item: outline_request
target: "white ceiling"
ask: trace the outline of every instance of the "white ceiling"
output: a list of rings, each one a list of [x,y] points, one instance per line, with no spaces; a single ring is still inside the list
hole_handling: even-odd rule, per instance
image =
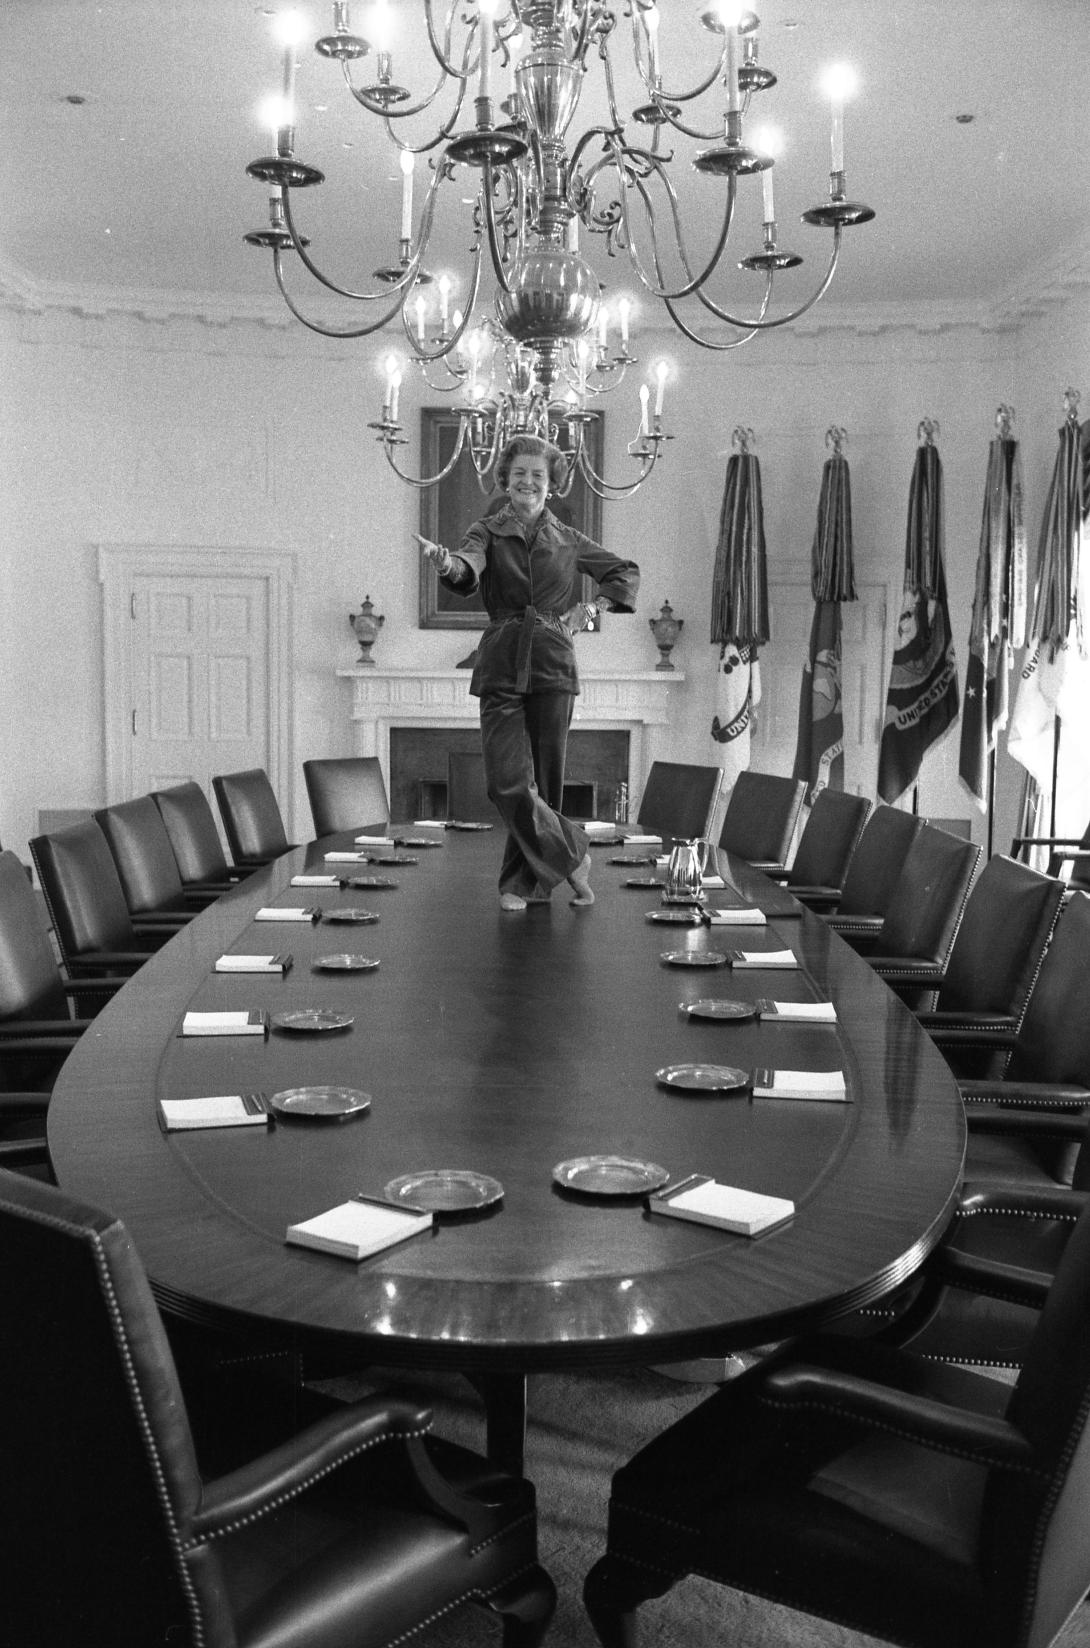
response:
[[[809,257],[798,289],[808,288],[823,262],[826,238],[797,220],[827,190],[827,114],[815,84],[821,65],[851,60],[862,82],[846,119],[848,193],[876,209],[876,222],[849,232],[834,290],[839,302],[923,305],[997,299],[1023,285],[1053,259],[1087,247],[1087,137],[1090,94],[1090,0],[765,0],[760,58],[781,76],[765,105],[789,141],[775,185],[782,240]],[[278,52],[270,36],[269,5],[231,0],[2,0],[0,27],[0,267],[44,288],[222,295],[242,305],[272,292],[271,256],[244,246],[242,234],[265,219],[265,189],[245,176],[245,165],[270,145],[254,117],[258,102],[278,81]],[[329,182],[297,200],[319,262],[350,285],[396,253],[398,182],[389,146],[344,89],[338,67],[306,51],[300,73],[298,155],[326,169]],[[694,51],[673,44],[678,30],[698,40],[693,0],[660,0],[666,82],[692,74]],[[466,268],[467,212],[455,204],[473,189],[461,170],[431,268]],[[696,259],[713,238],[709,189],[685,167],[680,180]],[[395,72],[418,92],[431,82],[423,52],[395,46]],[[739,255],[759,245],[756,181],[741,212]],[[394,0],[404,42],[420,36],[421,0]],[[330,7],[300,3],[315,34],[330,32]],[[355,0],[352,24],[362,29],[367,7]]]

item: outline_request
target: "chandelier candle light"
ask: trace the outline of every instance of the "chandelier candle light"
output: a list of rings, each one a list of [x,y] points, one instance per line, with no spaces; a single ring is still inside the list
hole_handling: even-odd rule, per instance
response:
[[[828,266],[810,296],[784,313],[771,313],[774,278],[803,260],[778,246],[773,204],[774,135],[745,143],[743,129],[752,98],[776,85],[776,76],[758,60],[759,18],[734,0],[720,0],[677,25],[701,42],[705,59],[692,87],[674,87],[669,78],[670,48],[657,0],[430,0],[392,13],[387,0],[368,5],[364,35],[352,33],[347,0],[333,0],[333,32],[314,43],[319,57],[339,64],[348,90],[379,138],[391,141],[400,159],[401,205],[397,261],[375,270],[375,290],[351,290],[320,271],[294,218],[293,195],[323,182],[325,173],[295,157],[298,18],[284,14],[282,94],[271,114],[275,148],[246,171],[270,187],[269,224],[245,238],[272,251],[276,283],[293,315],[317,333],[338,338],[362,338],[400,320],[410,359],[431,389],[459,396],[457,436],[449,460],[436,475],[413,477],[400,468],[396,450],[408,442],[398,418],[402,363],[390,356],[381,420],[371,425],[397,475],[419,488],[439,483],[467,449],[483,491],[490,490],[496,458],[513,433],[532,432],[559,444],[569,462],[564,494],[578,473],[599,497],[629,497],[651,473],[669,437],[663,423],[669,364],[660,360],[639,390],[639,423],[628,452],[637,469],[616,483],[593,470],[586,433],[603,395],[618,388],[638,359],[631,351],[632,301],[622,293],[607,296],[586,251],[626,254],[629,273],[692,343],[720,352],[795,320],[822,298],[836,271],[843,229],[872,219],[872,210],[845,197],[843,110],[850,87],[848,70],[833,74],[829,199],[803,214],[803,221],[833,231]],[[437,205],[446,184],[464,189],[464,168],[474,179],[467,297],[452,311],[450,276],[437,280],[438,304],[426,298]],[[740,314],[709,292],[736,224],[740,179],[760,174],[763,244],[738,265],[763,277],[763,292]],[[720,184],[714,245],[706,259],[691,259],[678,211],[679,135],[699,143],[690,168]],[[304,313],[286,278],[287,253],[293,252],[321,287],[367,311],[360,323],[341,327]],[[411,63],[432,59],[439,78],[419,97],[394,79],[395,24],[403,30],[422,13],[420,35],[405,45]],[[625,117],[619,106],[614,58],[616,31],[630,32],[630,64],[642,102]],[[568,141],[594,59],[603,73],[600,118]],[[706,334],[679,307],[691,299],[719,325]],[[431,179],[414,218],[417,157],[425,157]],[[367,85],[356,84],[355,65],[370,57],[376,72]],[[495,291],[488,303],[480,295],[486,250]],[[681,37],[673,49],[692,58],[691,44]],[[429,131],[418,118],[431,109]]]

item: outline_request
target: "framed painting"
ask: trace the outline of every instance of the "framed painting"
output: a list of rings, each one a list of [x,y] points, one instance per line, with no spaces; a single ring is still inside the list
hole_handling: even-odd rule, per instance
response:
[[[470,458],[464,449],[455,468],[440,483],[421,491],[420,532],[425,538],[455,550],[470,525],[476,520],[503,507],[507,495],[497,490],[483,494]],[[456,595],[440,584],[433,564],[420,551],[419,628],[482,630],[488,621],[479,592],[468,599]],[[422,473],[435,473],[448,462],[455,446],[459,424],[458,413],[448,408],[422,408],[421,413]],[[549,507],[557,517],[600,543],[601,539],[601,500],[577,475],[568,497],[549,499]],[[602,462],[603,418],[599,413],[587,427],[586,438],[591,465],[600,474]],[[586,581],[585,597],[590,598],[590,580]]]

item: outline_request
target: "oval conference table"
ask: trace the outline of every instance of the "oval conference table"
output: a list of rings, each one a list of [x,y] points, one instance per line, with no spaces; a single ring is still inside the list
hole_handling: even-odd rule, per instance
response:
[[[134,1238],[162,1309],[203,1324],[359,1356],[359,1363],[461,1371],[483,1394],[491,1457],[517,1469],[522,1463],[527,1373],[717,1356],[817,1327],[880,1298],[918,1268],[951,1217],[964,1161],[963,1107],[946,1064],[903,1005],[843,941],[764,877],[732,858],[719,864],[727,885],[708,904],[764,907],[766,927],[664,925],[647,918],[663,908],[658,889],[625,885],[656,870],[609,862],[621,849],[596,846],[593,908],[571,909],[562,885],[549,905],[501,913],[496,888],[501,832],[402,827],[391,832],[435,844],[397,850],[416,862],[391,868],[325,863],[326,850],[353,848],[351,834],[291,851],[207,908],[151,958],[99,1015],[64,1065],[48,1114],[49,1146],[63,1188],[120,1215]],[[361,1263],[285,1244],[285,1227],[416,1170],[463,1168],[498,1178],[505,1194],[493,1207],[437,1225]],[[794,1200],[794,1217],[755,1239],[648,1212],[641,1197],[579,1195],[553,1182],[557,1163],[610,1153]],[[163,1134],[157,1122],[157,1099],[285,1089],[328,1082],[369,1092],[370,1111],[346,1123],[300,1122]],[[674,1090],[656,1078],[665,1066],[708,1062],[742,1069],[844,1070],[847,1103]],[[313,1008],[346,1011],[355,1021],[341,1033],[181,1038],[185,1010]],[[680,1004],[710,997],[835,1002],[837,1023],[696,1020]],[[663,953],[739,949],[793,951],[797,971],[675,965]],[[285,976],[214,973],[218,956],[291,951]],[[301,872],[389,876],[391,888],[293,888],[290,877]],[[318,924],[254,922],[255,911],[269,905],[320,907]],[[316,971],[316,957],[350,951],[380,960],[370,972]],[[342,906],[369,907],[378,923],[334,926],[324,916]]]

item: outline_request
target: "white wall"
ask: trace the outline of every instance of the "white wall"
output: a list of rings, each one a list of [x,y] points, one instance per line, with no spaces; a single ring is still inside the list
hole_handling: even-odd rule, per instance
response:
[[[0,840],[22,852],[42,807],[102,804],[104,793],[100,598],[94,548],[98,543],[244,545],[294,550],[300,567],[295,593],[294,774],[305,755],[349,752],[348,686],[333,673],[357,655],[347,616],[369,593],[387,622],[374,652],[383,663],[452,665],[467,651],[465,632],[417,629],[417,495],[394,478],[367,427],[382,398],[376,347],[327,344],[294,327],[27,308],[14,301],[0,313],[2,539],[0,543],[0,684],[6,732],[0,799]],[[687,673],[672,743],[678,759],[709,760],[716,657],[708,638],[712,566],[731,429],[740,422],[757,431],[771,565],[809,561],[827,426],[840,423],[849,431],[857,575],[900,588],[908,488],[920,418],[938,418],[946,482],[947,555],[952,619],[963,676],[987,452],[997,403],[1013,400],[1024,451],[1027,510],[1034,549],[1066,383],[1090,383],[1090,343],[1080,307],[1074,298],[1019,332],[994,332],[970,324],[926,330],[899,324],[868,331],[855,324],[786,333],[721,356],[698,352],[674,334],[639,340],[645,362],[668,352],[679,371],[668,392],[666,425],[676,433],[657,474],[632,501],[604,508],[605,545],[636,554],[645,575],[637,619],[607,619],[603,635],[580,643],[585,664],[647,668],[658,659],[647,625],[667,597],[686,623],[673,661]],[[920,809],[939,816],[971,811],[956,780],[957,730],[924,764]],[[624,472],[635,386],[607,421],[610,479]],[[299,779],[283,798],[296,830],[308,817]],[[413,430],[420,401],[408,383],[402,393],[402,420]]]

